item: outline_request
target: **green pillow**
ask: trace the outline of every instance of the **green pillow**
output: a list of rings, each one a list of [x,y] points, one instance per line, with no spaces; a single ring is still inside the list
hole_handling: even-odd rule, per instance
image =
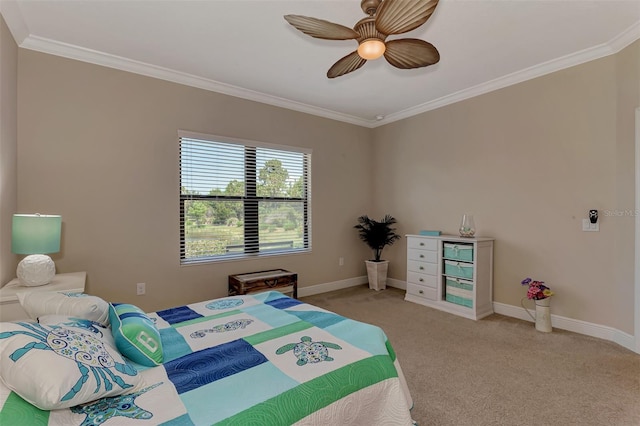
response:
[[[122,355],[139,364],[150,367],[160,365],[163,361],[163,352],[160,334],[153,321],[139,308],[130,304],[123,304],[111,303],[109,307],[109,318],[115,343],[117,348]]]

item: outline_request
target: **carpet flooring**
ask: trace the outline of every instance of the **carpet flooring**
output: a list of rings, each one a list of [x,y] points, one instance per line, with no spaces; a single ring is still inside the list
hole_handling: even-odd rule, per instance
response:
[[[380,326],[386,333],[397,354],[414,401],[412,416],[419,426],[486,426],[492,425],[525,426],[562,426],[566,425],[597,426],[640,426],[640,356],[612,342],[557,329],[550,333],[537,332],[533,323],[495,314],[477,322],[405,301],[403,290],[392,288],[377,292],[364,285],[306,297],[301,300],[354,319]]]

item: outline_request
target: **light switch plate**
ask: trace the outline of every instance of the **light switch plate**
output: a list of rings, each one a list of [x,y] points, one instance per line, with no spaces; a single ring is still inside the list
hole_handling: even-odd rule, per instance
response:
[[[590,220],[586,218],[582,220],[582,230],[586,232],[599,232],[599,221],[594,224],[590,223]]]

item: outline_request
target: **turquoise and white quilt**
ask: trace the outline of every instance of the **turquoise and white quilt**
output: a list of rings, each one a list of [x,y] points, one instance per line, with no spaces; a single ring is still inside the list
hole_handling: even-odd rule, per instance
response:
[[[160,333],[164,355],[163,364],[148,368],[127,360],[126,364],[138,370],[141,381],[127,394],[107,397],[79,405],[47,411],[36,408],[0,382],[0,425],[165,425],[169,426],[204,425],[411,425],[410,409],[412,401],[396,356],[383,331],[375,326],[355,321],[275,292],[268,292],[251,295],[227,297],[149,313]],[[97,380],[102,387],[99,375],[87,373],[85,380]],[[115,374],[128,378],[126,368],[120,368]],[[37,347],[46,350],[46,342]]]

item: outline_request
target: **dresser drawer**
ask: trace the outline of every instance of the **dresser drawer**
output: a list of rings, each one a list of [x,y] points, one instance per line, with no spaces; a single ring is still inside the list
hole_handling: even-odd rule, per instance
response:
[[[438,279],[436,274],[430,275],[418,273],[416,272],[408,271],[407,276],[407,282],[419,285],[421,285],[433,288],[437,288]]]
[[[407,267],[408,271],[422,273],[420,274],[424,274],[437,275],[437,263],[430,263],[412,260],[407,260]]]
[[[408,238],[407,245],[408,249],[416,249],[437,250],[439,240],[435,239],[423,238],[412,237]]]
[[[430,288],[410,283],[407,283],[407,293],[415,296],[430,300],[437,300],[437,290],[433,288]]]
[[[408,260],[412,260],[421,261],[432,263],[437,263],[437,251],[424,250],[416,249],[408,249]]]

